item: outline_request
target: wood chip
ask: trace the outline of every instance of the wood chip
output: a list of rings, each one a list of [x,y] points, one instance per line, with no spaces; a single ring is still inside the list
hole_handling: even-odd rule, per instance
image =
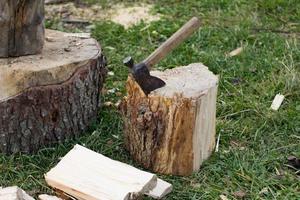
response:
[[[228,200],[228,199],[225,195],[221,195],[219,196],[221,200]]]
[[[157,185],[157,179],[156,175],[143,171],[121,162],[113,160],[77,144],[60,162],[45,175],[46,182],[51,186],[79,199],[90,200],[121,200],[134,199],[151,190]]]
[[[62,199],[55,196],[51,196],[46,194],[42,194],[37,197],[41,200],[62,200]]]
[[[91,38],[91,33],[66,33],[65,36],[68,37],[74,37],[78,38],[85,39]]]
[[[285,95],[277,94],[274,99],[271,106],[271,109],[277,111],[280,107],[285,97],[283,96]]]
[[[243,51],[243,47],[240,47],[232,51],[227,55],[230,57],[237,56],[238,55]]]
[[[218,153],[219,149],[220,135],[219,133],[217,140],[215,150],[216,153],[217,151]]]
[[[161,179],[158,179],[157,182],[157,184],[155,188],[149,192],[145,194],[155,199],[161,199],[163,198],[172,191],[172,185],[169,183]]]
[[[30,196],[24,191],[20,188],[16,186],[12,186],[14,187],[9,187],[0,189],[0,199],[3,200],[33,200],[35,199]]]

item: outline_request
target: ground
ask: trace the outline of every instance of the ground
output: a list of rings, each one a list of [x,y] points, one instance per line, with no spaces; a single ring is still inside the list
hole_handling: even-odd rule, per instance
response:
[[[254,1],[240,0],[190,0],[184,1],[170,0],[148,1],[142,2],[154,5],[150,12],[160,15],[160,19],[149,24],[142,22],[126,29],[121,25],[104,19],[92,24],[92,34],[101,44],[108,59],[108,67],[110,71],[103,97],[104,102],[117,102],[125,93],[124,85],[128,72],[121,62],[124,57],[131,55],[138,61],[142,60],[192,16],[198,16],[202,21],[202,27],[198,32],[157,66],[161,70],[200,61],[208,66],[210,70],[219,75],[220,79],[217,107],[217,133],[220,137],[219,152],[214,153],[210,159],[206,161],[199,172],[188,177],[160,176],[174,185],[174,191],[166,199],[218,199],[222,198],[235,199],[300,199],[300,178],[296,171],[287,167],[287,157],[291,155],[300,156],[300,5],[299,0],[258,0]],[[78,143],[112,158],[140,167],[137,163],[133,162],[123,147],[122,132],[122,121],[115,107],[104,107],[99,114],[99,118],[85,135],[79,138],[41,150],[36,155],[28,155],[0,156],[0,186],[18,185],[31,193],[49,192],[50,190],[44,181],[43,174],[53,167],[64,154],[71,149],[74,144]],[[270,110],[271,101],[278,92],[287,96],[278,112]],[[104,10],[121,1],[88,0],[90,4],[100,4]],[[47,20],[47,27],[59,29],[65,28],[56,20]],[[238,47],[243,47],[243,51],[237,56],[231,57],[227,54]],[[133,5],[132,1],[122,1],[128,6]]]

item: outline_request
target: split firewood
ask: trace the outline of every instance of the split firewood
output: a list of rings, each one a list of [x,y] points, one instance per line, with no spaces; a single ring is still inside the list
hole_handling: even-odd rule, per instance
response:
[[[218,81],[218,77],[208,70],[208,68],[200,63],[196,63],[188,66],[180,67],[162,72],[152,70],[151,75],[159,78],[166,82],[166,86],[153,91],[148,95],[145,94],[135,80],[130,75],[127,81],[127,95],[124,99],[121,105],[121,109],[124,120],[124,133],[125,145],[129,152],[137,162],[141,163],[144,167],[159,173],[178,175],[189,175],[199,170],[202,162],[210,156],[215,146],[215,140],[216,104]]]
[[[55,196],[51,196],[46,194],[42,194],[37,197],[41,200],[63,200],[60,198]]]
[[[16,186],[12,186],[14,187],[9,187],[0,189],[0,200],[33,200],[35,199],[30,196],[24,191],[18,187]]]
[[[280,107],[285,97],[284,95],[278,94],[277,94],[274,99],[271,106],[271,109],[277,111]]]
[[[243,51],[243,47],[240,47],[232,51],[228,54],[229,57],[233,57],[238,55]]]
[[[113,160],[77,144],[60,162],[45,175],[46,182],[52,187],[62,191],[78,199],[91,200],[129,200],[137,198],[153,189],[157,183],[157,179],[156,175],[143,171],[118,161]]]
[[[172,185],[169,183],[161,179],[157,179],[157,184],[155,188],[145,194],[155,199],[161,199],[163,198],[172,191]]]

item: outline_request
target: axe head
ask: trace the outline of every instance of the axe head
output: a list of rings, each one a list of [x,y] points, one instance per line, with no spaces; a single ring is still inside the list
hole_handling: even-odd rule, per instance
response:
[[[150,92],[155,90],[156,89],[163,87],[166,83],[162,80],[156,77],[150,75],[148,68],[145,63],[141,62],[141,63],[135,65],[134,62],[134,60],[130,57],[128,57],[123,60],[124,65],[131,69],[131,72],[135,80],[139,85],[146,95],[148,95]]]

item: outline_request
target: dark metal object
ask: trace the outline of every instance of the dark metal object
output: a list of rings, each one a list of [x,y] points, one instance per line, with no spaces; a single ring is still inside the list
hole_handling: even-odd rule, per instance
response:
[[[132,57],[128,57],[123,60],[124,65],[131,69],[131,73],[132,73],[135,80],[140,86],[146,95],[147,95],[152,91],[159,88],[163,87],[166,83],[162,80],[156,77],[150,75],[148,68],[144,62],[142,62],[138,64],[135,65],[133,60]]]

